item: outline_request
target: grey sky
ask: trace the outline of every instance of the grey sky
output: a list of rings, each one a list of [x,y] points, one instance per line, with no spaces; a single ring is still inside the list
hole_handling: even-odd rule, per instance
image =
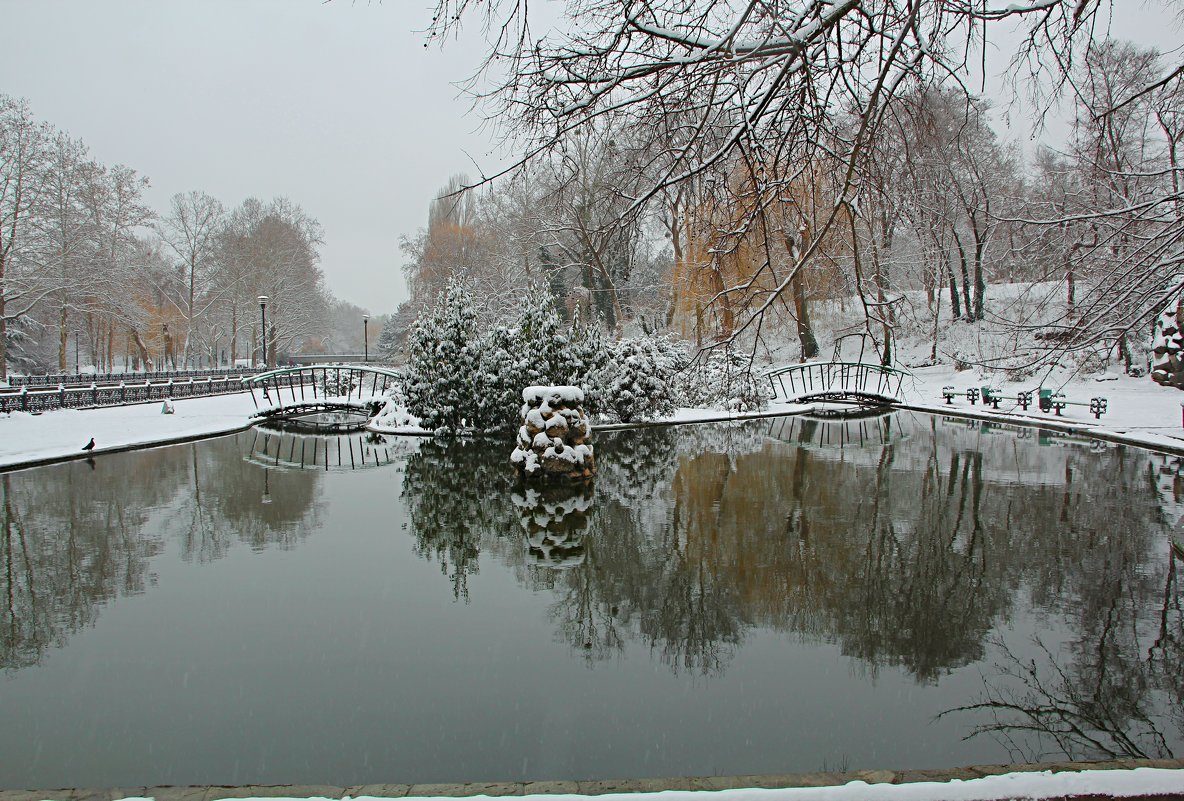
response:
[[[420,30],[430,17],[427,2],[352,3],[347,0],[204,0],[200,3],[169,0],[3,0],[0,15],[8,34],[0,51],[0,91],[27,99],[36,115],[88,143],[94,157],[107,164],[125,163],[151,180],[150,204],[162,212],[173,194],[194,189],[208,192],[231,208],[249,196],[288,196],[323,224],[325,231],[322,265],[333,294],[377,313],[391,312],[405,295],[398,238],[426,224],[427,203],[452,172],[474,172],[466,152],[485,164],[490,140],[452,83],[468,76],[476,62],[477,46],[424,47]]]
[[[232,208],[249,196],[287,196],[323,223],[326,237],[322,262],[329,286],[336,296],[378,313],[390,312],[405,295],[398,238],[425,225],[428,202],[453,172],[476,173],[469,156],[487,168],[496,161],[488,136],[453,84],[470,75],[482,51],[480,39],[425,48],[419,30],[428,22],[430,0],[371,2],[303,0],[0,0],[0,17],[8,33],[0,50],[0,91],[28,99],[36,115],[84,140],[102,163],[125,163],[153,181],[148,201],[162,212],[173,193],[204,190]],[[1112,21],[1114,34],[1169,51],[1180,46],[1179,24],[1162,24],[1172,16],[1170,4],[1125,0]],[[987,70],[995,75],[1007,68],[1007,56],[992,47]],[[1006,51],[1016,38],[999,29],[992,41]],[[1004,137],[1025,139],[1027,125],[1017,124]],[[997,79],[988,79],[987,94],[1000,98]]]

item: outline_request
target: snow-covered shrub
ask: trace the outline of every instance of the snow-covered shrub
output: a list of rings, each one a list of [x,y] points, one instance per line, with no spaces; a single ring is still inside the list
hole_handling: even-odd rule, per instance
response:
[[[408,337],[408,365],[404,375],[401,391],[406,399],[407,411],[419,419],[424,428],[442,433],[459,431],[469,426],[478,414],[475,380],[480,366],[480,344],[477,340],[476,315],[468,288],[460,281],[452,279],[430,312],[414,323]]]
[[[750,355],[740,353],[728,348],[719,348],[702,352],[698,359],[680,373],[678,379],[681,401],[689,406],[704,408],[720,408],[735,412],[749,412],[764,409],[771,394],[771,388],[754,366]]]
[[[685,352],[665,336],[646,336],[637,338],[620,340],[615,345],[607,366],[598,376],[597,389],[601,394],[601,413],[610,415],[626,423],[644,421],[673,414],[677,405],[677,395],[674,377],[687,358]]]
[[[551,294],[539,288],[531,288],[520,302],[516,321],[514,325],[516,341],[515,346],[520,357],[517,380],[523,382],[516,390],[520,393],[526,386],[552,385],[562,383],[570,357],[568,352],[569,340],[566,328],[558,314]],[[517,407],[522,402],[519,395]]]
[[[406,400],[397,385],[393,385],[388,388],[381,401],[377,411],[371,418],[370,425],[377,429],[386,430],[414,428],[421,428],[421,421],[409,412],[406,407]]]

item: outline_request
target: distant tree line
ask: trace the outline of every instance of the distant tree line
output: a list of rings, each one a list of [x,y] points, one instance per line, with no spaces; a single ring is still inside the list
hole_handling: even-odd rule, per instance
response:
[[[0,94],[0,379],[11,369],[72,371],[76,363],[100,370],[208,366],[260,360],[266,336],[268,361],[274,365],[278,355],[303,350],[363,350],[361,309],[333,300],[319,265],[322,230],[320,224],[295,203],[282,197],[265,202],[251,197],[232,210],[202,191],[174,194],[167,209],[154,211],[143,199],[149,181],[124,165],[107,166],[94,159],[82,141],[34,117],[26,101]],[[267,332],[263,332],[258,296],[267,296]],[[347,328],[341,318],[353,318],[356,330]]]

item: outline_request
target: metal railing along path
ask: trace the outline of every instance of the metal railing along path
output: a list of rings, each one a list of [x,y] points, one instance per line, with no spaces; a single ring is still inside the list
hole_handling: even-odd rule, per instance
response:
[[[387,368],[354,364],[323,364],[279,369],[242,379],[243,386],[250,391],[257,410],[254,416],[258,418],[289,417],[324,411],[349,410],[368,411],[383,398],[386,392],[399,379],[399,373]]]
[[[851,362],[811,362],[772,369],[765,374],[778,400],[794,402],[831,400],[878,404],[892,404],[901,402],[901,389],[906,373],[902,370],[873,363]]]
[[[149,381],[100,386],[96,383],[86,387],[31,389],[25,385],[12,392],[0,393],[0,414],[17,411],[39,413],[60,409],[79,409],[118,406],[157,401],[238,393],[245,391],[241,378],[236,376],[218,378],[190,379],[183,381],[171,380],[155,383]]]
[[[118,386],[121,382],[126,384],[161,383],[169,380],[178,381],[186,381],[190,379],[223,378],[239,379],[260,372],[260,368],[244,368],[222,369],[183,370],[86,374],[67,373],[21,376],[9,376],[6,380],[10,387],[7,391],[0,388],[0,392],[18,390],[23,386],[31,389],[44,387],[51,388],[62,386],[66,388],[81,387],[88,388],[93,384],[100,386]]]

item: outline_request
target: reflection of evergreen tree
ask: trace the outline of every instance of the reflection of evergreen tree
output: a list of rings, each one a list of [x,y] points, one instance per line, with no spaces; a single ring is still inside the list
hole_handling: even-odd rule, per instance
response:
[[[436,438],[423,441],[418,451],[409,457],[403,481],[403,492],[416,541],[415,550],[423,558],[439,560],[441,571],[452,581],[454,597],[468,599],[467,577],[479,571],[478,558],[484,536],[503,537],[512,531],[518,520],[510,498],[513,475],[505,443],[477,438]]]

